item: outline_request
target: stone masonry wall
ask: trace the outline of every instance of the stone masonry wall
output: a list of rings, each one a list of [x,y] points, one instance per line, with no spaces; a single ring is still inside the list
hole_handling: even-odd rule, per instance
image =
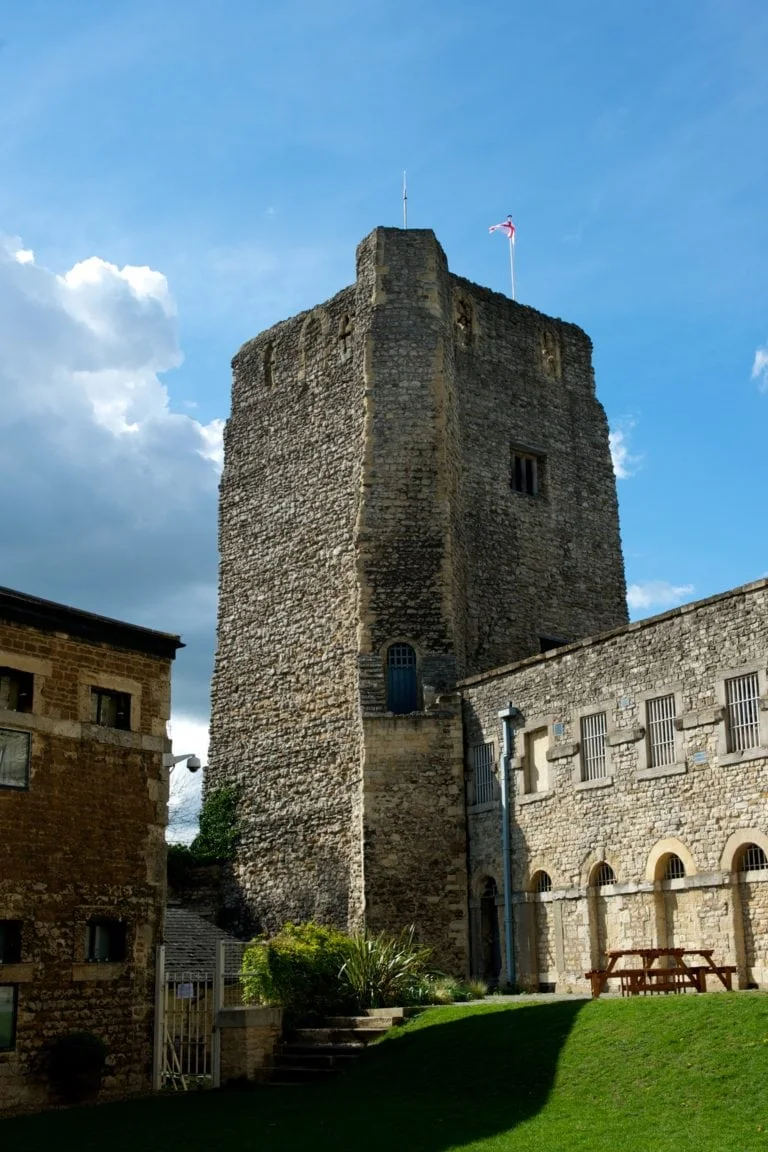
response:
[[[286,920],[321,919],[352,926],[362,917],[361,726],[356,704],[357,598],[354,541],[362,447],[361,346],[353,290],[349,288],[321,307],[279,325],[244,346],[234,360],[232,413],[227,425],[220,505],[220,583],[218,647],[213,681],[209,787],[231,782],[240,786],[241,844],[235,870],[245,902],[245,929],[275,929]]]
[[[442,798],[435,773],[415,774],[386,723],[386,660],[389,644],[408,642],[416,651],[423,712],[411,716],[416,760],[436,766],[446,754],[445,734],[428,713],[440,694],[451,693],[457,676],[539,650],[540,636],[573,638],[626,620],[615,492],[604,414],[594,395],[589,341],[582,332],[453,276],[432,231],[378,228],[358,246],[356,284],[320,307],[279,325],[245,345],[234,361],[232,416],[227,426],[220,520],[221,568],[219,622],[208,787],[231,781],[241,786],[242,836],[236,870],[251,926],[272,929],[288,918],[316,917],[350,927],[391,908],[390,928],[402,927],[402,893],[412,890],[444,894],[429,916],[436,947],[457,958],[457,836],[452,802]],[[513,491],[510,482],[512,446],[537,454],[541,484],[534,496]],[[433,845],[436,810],[447,841],[437,873]],[[439,771],[449,794],[454,786],[452,752]],[[393,856],[392,845],[407,820],[407,846]],[[389,797],[382,807],[382,779]]]
[[[768,684],[768,580],[735,590],[464,682],[463,688],[469,776],[473,744],[500,740],[498,711],[511,701],[524,714],[516,732],[512,850],[516,959],[519,978],[530,986],[555,979],[558,988],[585,989],[584,972],[600,962],[607,948],[650,946],[712,947],[718,962],[737,965],[740,984],[768,984],[768,870],[739,872],[743,846],[753,842],[768,852]],[[759,746],[740,752],[727,751],[724,678],[757,672],[761,697]],[[485,875],[502,881],[498,804],[468,807],[470,883],[474,892]],[[675,696],[675,761],[655,766],[649,764],[647,699],[667,695]],[[583,781],[580,716],[605,711],[608,731],[607,776]],[[525,733],[544,727],[548,733],[549,786],[539,793],[526,792]],[[531,942],[537,912],[550,904],[555,930],[555,976],[549,959],[542,965]],[[663,880],[665,862],[672,852],[684,862],[685,878]],[[596,889],[594,869],[602,860],[612,867],[616,881]],[[537,895],[533,890],[538,869],[550,874],[553,891]]]
[[[464,561],[466,586],[462,603],[466,674],[472,674],[539,652],[539,637],[575,639],[626,623],[625,581],[619,534],[617,498],[605,414],[596,396],[589,337],[577,326],[558,320],[452,275],[453,355],[457,403],[455,420],[460,440],[461,484],[455,547]],[[510,483],[512,447],[538,456],[540,490],[535,496],[512,490]]]
[[[168,660],[0,622],[0,666],[34,673],[33,711],[0,711],[0,728],[32,733],[29,789],[0,788],[0,919],[22,920],[21,963],[0,964],[0,982],[18,989],[16,1050],[0,1053],[0,1110],[41,1106],[50,1101],[44,1061],[51,1042],[64,1033],[86,1030],[103,1038],[109,1051],[103,1098],[151,1089],[155,946],[161,938],[165,898],[165,828],[168,784],[162,761],[170,702],[170,664]],[[86,921],[100,916],[127,924],[127,956],[124,963],[85,963]],[[98,728],[90,723],[90,686],[129,692],[132,698],[131,731]]]

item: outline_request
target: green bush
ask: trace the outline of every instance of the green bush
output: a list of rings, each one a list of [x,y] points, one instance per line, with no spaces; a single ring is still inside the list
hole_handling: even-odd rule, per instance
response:
[[[354,1003],[348,988],[339,978],[347,954],[348,938],[338,930],[309,922],[301,925],[286,924],[275,937],[257,939],[246,949],[243,959],[241,982],[245,1001],[283,1006],[290,1020],[322,1016],[351,1009]]]
[[[52,1083],[62,1098],[69,1103],[78,1103],[95,1097],[101,1087],[108,1050],[103,1040],[89,1032],[74,1032],[60,1037],[54,1042],[49,1052],[48,1063],[48,1073]]]
[[[413,995],[421,990],[428,962],[431,954],[430,949],[417,945],[414,940],[415,930],[412,925],[395,938],[383,932],[373,936],[364,931],[349,939],[346,946],[346,958],[340,973],[342,982],[346,984],[358,1009],[396,1006],[408,999],[413,1002]]]
[[[199,821],[199,832],[190,846],[190,852],[195,862],[202,864],[233,860],[239,839],[239,829],[237,819],[237,806],[239,791],[235,786],[223,786],[207,793],[202,805]]]

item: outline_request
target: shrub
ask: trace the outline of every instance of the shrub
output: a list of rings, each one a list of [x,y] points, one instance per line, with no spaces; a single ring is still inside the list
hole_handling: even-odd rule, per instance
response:
[[[233,859],[239,839],[239,829],[237,819],[237,805],[239,790],[233,786],[223,786],[207,793],[202,805],[199,821],[199,832],[190,846],[190,852],[196,863],[214,863]]]
[[[108,1050],[103,1040],[89,1032],[76,1032],[59,1037],[53,1044],[49,1052],[48,1069],[50,1080],[64,1100],[71,1103],[78,1103],[94,1097],[101,1087]]]
[[[347,943],[347,954],[341,972],[341,979],[347,986],[359,1009],[395,1006],[420,987],[431,954],[430,949],[417,945],[414,940],[415,928],[411,926],[396,937],[381,933],[372,936],[365,932],[353,936]]]
[[[488,994],[489,990],[488,986],[484,981],[477,979],[469,979],[465,985],[470,999],[484,999]]]
[[[286,924],[275,937],[255,940],[246,950],[243,958],[241,982],[245,1001],[281,1005],[290,1019],[318,1016],[346,1010],[352,1006],[352,997],[340,978],[340,972],[345,959],[349,939],[337,930],[310,922],[300,925]]]

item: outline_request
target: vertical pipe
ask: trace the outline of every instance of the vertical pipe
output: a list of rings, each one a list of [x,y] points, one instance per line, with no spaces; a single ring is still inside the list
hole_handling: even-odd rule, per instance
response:
[[[216,947],[213,998],[212,1060],[212,1086],[216,1088],[220,1087],[221,1069],[221,1039],[220,1014],[223,1007],[224,997],[225,956],[226,944],[225,940],[219,940]]]
[[[500,771],[502,831],[502,863],[504,895],[504,925],[506,972],[508,985],[515,985],[516,977],[514,957],[512,901],[512,889],[510,807],[510,765],[514,752],[514,732],[512,720],[520,717],[520,711],[510,703],[507,708],[497,713],[502,721],[503,738]]]
[[[156,951],[155,986],[154,1022],[153,1071],[153,1090],[158,1091],[162,1088],[165,1029],[165,945],[159,944]]]

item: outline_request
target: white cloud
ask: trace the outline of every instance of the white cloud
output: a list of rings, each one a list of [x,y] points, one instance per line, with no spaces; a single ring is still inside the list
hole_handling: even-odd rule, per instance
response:
[[[752,379],[758,380],[758,386],[760,391],[768,392],[768,345],[756,349],[752,370]]]
[[[0,456],[0,537],[3,543],[0,583],[98,612],[181,634],[188,647],[180,652],[174,667],[174,700],[182,714],[207,720],[216,595],[216,509],[223,422],[217,418],[205,424],[172,406],[163,376],[181,364],[175,305],[165,275],[149,267],[118,266],[93,255],[59,274],[40,265],[19,238],[0,238],[0,431],[4,448]]]
[[[643,458],[641,454],[633,454],[630,449],[629,438],[635,425],[634,420],[626,419],[617,423],[609,432],[609,445],[614,472],[617,479],[627,479],[634,475],[642,463]]]
[[[173,768],[170,779],[168,839],[173,842],[189,842],[197,832],[197,819],[201,805],[202,771],[190,773],[184,762]],[[204,767],[207,763],[209,737],[207,725],[192,717],[181,714],[173,717],[169,725],[169,735],[172,741],[174,755],[190,753],[200,758]]]
[[[643,583],[635,583],[628,586],[627,593],[627,603],[632,612],[647,611],[651,609],[661,610],[679,605],[689,598],[694,591],[694,586],[690,584],[682,585],[674,585],[667,581],[661,580],[653,580]]]

